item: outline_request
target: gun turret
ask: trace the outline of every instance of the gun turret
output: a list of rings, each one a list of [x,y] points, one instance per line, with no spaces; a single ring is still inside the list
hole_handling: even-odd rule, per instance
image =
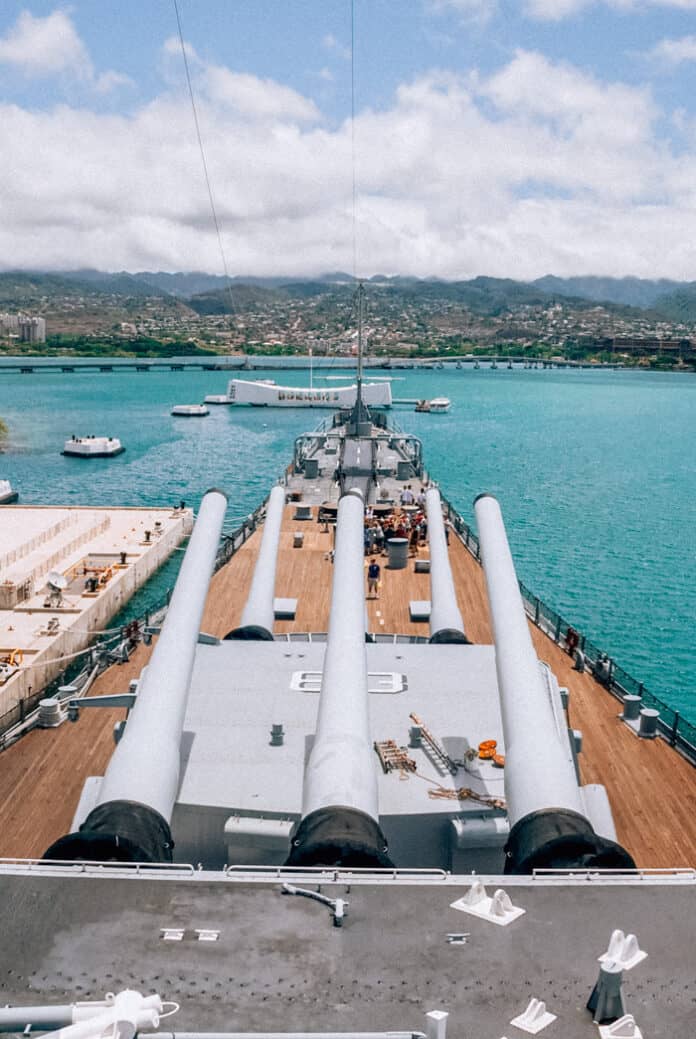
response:
[[[468,643],[464,630],[464,624],[457,602],[447,545],[440,494],[437,489],[432,488],[426,492],[426,502],[430,556],[431,610],[430,621],[430,643]]]
[[[134,707],[102,781],[96,805],[78,831],[61,838],[47,850],[43,858],[64,860],[172,862],[172,843],[170,823],[179,785],[180,767],[180,743],[200,626],[227,504],[226,494],[212,489],[204,496],[161,632],[149,664],[142,677]]]
[[[250,591],[243,611],[240,625],[229,633],[225,638],[229,640],[241,639],[246,640],[273,641],[274,611],[274,595],[280,532],[285,502],[285,491],[283,487],[275,486],[269,497],[260,548],[254,570]]]
[[[375,762],[369,722],[367,668],[365,645],[364,557],[364,500],[360,491],[354,488],[340,499],[337,517],[333,583],[328,636],[325,654],[315,739],[305,771],[301,821],[294,835],[288,865],[388,866],[386,843],[378,822],[378,801]]]
[[[536,868],[635,868],[632,858],[620,845],[595,833],[586,811],[576,774],[564,715],[549,693],[532,641],[499,505],[493,496],[481,495],[474,501],[495,640],[496,662],[505,745],[505,790],[511,829],[506,848],[506,873],[531,873]]]

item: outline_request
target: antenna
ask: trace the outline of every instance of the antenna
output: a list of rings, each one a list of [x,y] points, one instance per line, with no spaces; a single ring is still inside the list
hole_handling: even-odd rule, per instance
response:
[[[363,368],[363,310],[364,288],[362,281],[358,285],[357,299],[358,309],[358,355],[356,405],[359,416],[362,411],[362,390]]]

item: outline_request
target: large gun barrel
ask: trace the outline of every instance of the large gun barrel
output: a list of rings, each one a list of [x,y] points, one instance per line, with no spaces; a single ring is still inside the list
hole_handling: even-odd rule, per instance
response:
[[[364,501],[360,490],[352,489],[341,498],[338,508],[331,607],[315,739],[305,771],[302,818],[294,837],[288,864],[295,866],[322,865],[379,866],[390,865],[386,855],[386,842],[379,826],[377,782],[369,719],[367,669],[365,641],[364,565]]]
[[[46,852],[44,858],[160,862],[172,861],[170,823],[179,785],[180,767],[180,743],[200,626],[227,504],[226,494],[212,489],[204,496],[161,632],[149,663],[141,678],[135,705],[103,778],[96,805],[78,831],[55,842]]]
[[[250,591],[243,611],[240,625],[227,635],[225,639],[238,639],[268,641],[273,641],[274,609],[274,594],[280,533],[285,502],[285,489],[277,485],[270,493],[260,547],[255,566]]]
[[[440,494],[437,489],[431,488],[426,493],[426,504],[430,553],[431,611],[430,620],[430,643],[467,643],[462,616],[458,607],[448,552]]]
[[[544,680],[531,637],[499,505],[493,496],[481,495],[474,501],[495,641],[497,672],[505,746],[505,789],[511,830],[506,849],[506,873],[530,873],[536,868],[633,868],[633,860],[621,846],[596,834],[588,818],[576,776],[565,718]]]

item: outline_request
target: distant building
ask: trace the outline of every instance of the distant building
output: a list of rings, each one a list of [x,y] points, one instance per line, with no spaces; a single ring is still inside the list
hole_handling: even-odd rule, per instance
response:
[[[38,317],[20,317],[19,322],[19,328],[20,338],[22,342],[33,343],[46,342],[46,323],[44,318]]]
[[[5,335],[13,334],[18,335],[19,331],[19,316],[6,313],[0,313],[0,334]]]
[[[26,315],[2,313],[0,317],[0,335],[18,337],[22,342],[33,343],[46,342],[46,323],[43,317],[31,317]]]

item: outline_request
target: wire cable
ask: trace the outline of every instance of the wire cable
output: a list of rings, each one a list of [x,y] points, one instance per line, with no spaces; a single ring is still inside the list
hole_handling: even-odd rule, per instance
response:
[[[195,127],[209,200],[220,252],[224,274],[227,282],[227,289],[232,313],[235,313],[231,282],[216,209],[210,176],[202,138],[186,49],[183,34],[181,19],[177,0],[173,0],[178,32]]]
[[[352,190],[352,272],[354,281],[357,280],[357,220],[356,211],[357,207],[356,198],[356,155],[355,132],[355,2],[351,0],[350,10],[351,20],[351,36],[350,51],[351,73],[351,156]]]

